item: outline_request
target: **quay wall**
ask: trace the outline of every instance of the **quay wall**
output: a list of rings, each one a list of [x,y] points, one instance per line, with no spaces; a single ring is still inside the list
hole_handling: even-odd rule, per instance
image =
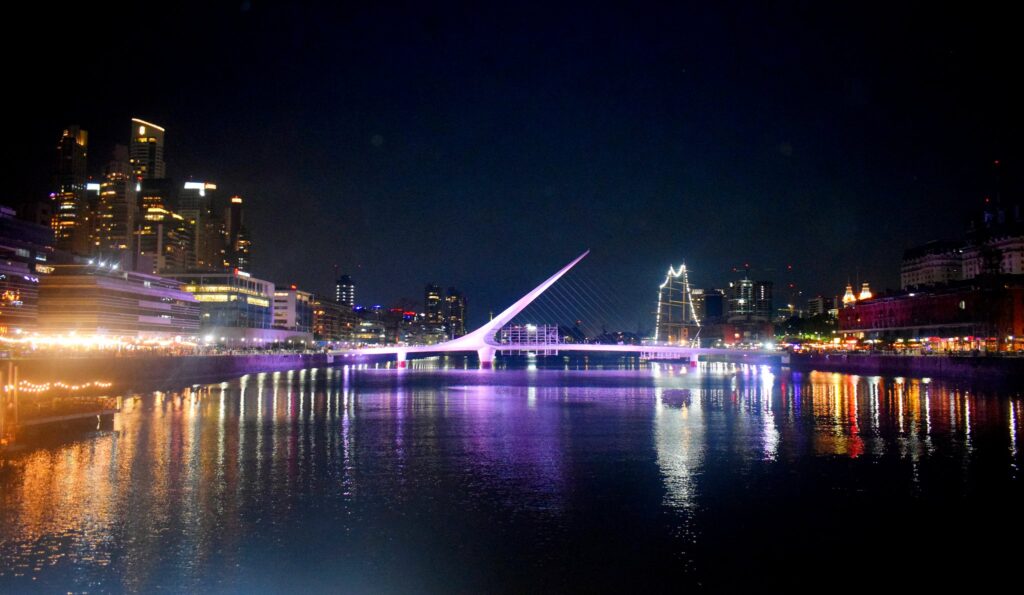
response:
[[[793,354],[790,358],[790,367],[799,370],[815,370],[874,376],[928,377],[948,379],[981,380],[1024,380],[1024,357],[976,356],[927,356],[883,354]]]
[[[143,386],[170,386],[221,381],[248,374],[324,367],[349,363],[323,353],[310,354],[246,354],[159,356],[134,355],[129,357],[74,357],[18,358],[13,360],[18,369],[19,379],[37,383],[60,381],[67,383],[84,383],[93,381],[112,382],[115,389]]]

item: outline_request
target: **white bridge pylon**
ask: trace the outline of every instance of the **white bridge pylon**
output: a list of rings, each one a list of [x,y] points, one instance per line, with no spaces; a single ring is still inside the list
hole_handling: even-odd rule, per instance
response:
[[[419,346],[390,346],[338,351],[333,354],[347,357],[363,355],[396,355],[399,368],[406,367],[406,355],[411,354],[466,352],[477,352],[481,368],[491,368],[497,350],[517,350],[528,351],[537,349],[537,345],[500,344],[495,339],[495,334],[507,324],[584,258],[589,254],[587,250],[539,285],[481,327],[459,338],[431,345]],[[689,359],[694,362],[698,355],[719,353],[736,355],[732,350],[654,345],[560,344],[549,346],[559,351],[575,351],[617,353],[632,353],[668,359]]]

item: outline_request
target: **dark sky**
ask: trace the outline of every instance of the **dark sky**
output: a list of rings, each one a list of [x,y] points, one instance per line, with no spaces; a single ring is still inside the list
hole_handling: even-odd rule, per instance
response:
[[[592,248],[589,267],[613,283],[635,310],[623,316],[649,327],[655,290],[669,264],[687,261],[696,286],[722,286],[734,266],[750,263],[754,277],[796,282],[808,295],[840,293],[847,279],[867,279],[877,288],[896,286],[902,249],[932,238],[959,236],[970,211],[991,188],[990,164],[997,158],[1010,173],[1020,168],[1023,94],[1018,90],[1021,52],[1010,16],[971,3],[951,13],[934,3],[700,3],[692,6],[580,4],[495,5],[363,2],[348,7],[306,2],[285,6],[254,1],[187,8],[176,3],[149,3],[135,12],[83,3],[75,14],[46,7],[16,23],[2,41],[8,67],[7,203],[47,194],[56,141],[64,125],[78,123],[90,131],[90,169],[99,172],[114,142],[126,142],[132,115],[165,125],[169,175],[216,181],[224,191],[246,196],[254,246],[254,275],[323,291],[330,287],[335,263],[355,277],[361,303],[387,303],[404,296],[420,299],[426,281],[465,288],[474,324],[503,307],[581,251]]]

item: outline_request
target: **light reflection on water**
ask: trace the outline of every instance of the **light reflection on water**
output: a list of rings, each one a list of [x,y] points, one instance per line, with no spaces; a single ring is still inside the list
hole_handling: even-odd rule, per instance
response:
[[[865,508],[855,522],[887,522],[891,510],[920,498],[953,504],[966,494],[1019,495],[1018,395],[981,394],[936,382],[709,364],[699,369],[662,365],[626,371],[305,370],[247,376],[232,382],[138,396],[115,418],[113,428],[64,440],[50,439],[8,461],[0,473],[0,591],[285,590],[297,589],[366,591],[524,590],[541,584],[559,589],[613,586],[641,563],[656,577],[706,584],[731,584],[723,558],[736,541],[778,544],[774,515],[783,506],[796,534],[823,523],[800,516],[810,510],[839,527],[848,522],[834,508],[848,501]],[[782,539],[781,548],[808,556],[822,534]]]

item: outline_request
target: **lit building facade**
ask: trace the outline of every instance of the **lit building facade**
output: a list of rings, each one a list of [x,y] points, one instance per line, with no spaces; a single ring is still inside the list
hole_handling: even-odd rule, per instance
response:
[[[192,337],[198,333],[200,326],[200,307],[196,299],[189,293],[182,290],[180,282],[156,276],[126,271],[114,266],[76,265],[56,265],[52,273],[41,277],[39,295],[39,328],[41,332],[58,334],[99,335],[142,339],[157,338]]]
[[[962,251],[963,259],[962,269],[964,280],[973,279],[984,274],[997,274],[1020,275],[1024,274],[1024,234],[1015,234],[988,238],[984,243],[967,245]]]
[[[298,289],[294,284],[289,287],[279,287],[274,290],[274,328],[305,333],[313,333],[313,306],[314,298],[313,294]]]
[[[466,334],[466,314],[467,308],[466,299],[463,293],[454,287],[449,287],[445,299],[445,325],[449,339],[457,338]]]
[[[164,144],[165,128],[137,118],[133,118],[131,122],[130,164],[134,175],[139,178],[146,179],[162,179],[166,177],[166,167],[164,159]]]
[[[32,331],[37,328],[38,314],[39,275],[30,269],[27,263],[0,259],[0,336],[10,336]]]
[[[273,325],[273,310],[274,286],[271,282],[256,279],[240,271],[228,273],[193,273],[173,275],[170,277],[184,283],[184,290],[194,295],[201,306],[203,327],[231,327],[261,329],[271,329]]]
[[[922,287],[943,284],[964,279],[964,265],[965,257],[962,243],[943,241],[936,241],[905,251],[901,267],[901,288],[905,290],[912,287]]]
[[[312,334],[274,328],[274,283],[254,278],[244,271],[237,270],[232,272],[175,274],[168,276],[183,283],[183,289],[193,295],[200,305],[201,317],[201,335],[206,343],[224,343],[235,347],[246,346],[259,346],[292,340],[299,341],[311,341]]]
[[[192,254],[190,261],[194,271],[212,271],[221,270],[225,267],[226,245],[223,219],[217,214],[214,201],[217,185],[211,182],[197,181],[185,182],[179,193],[178,212],[189,224],[192,230]]]
[[[243,197],[235,195],[230,198],[224,217],[225,233],[227,243],[226,250],[225,268],[232,269],[248,270],[252,267],[251,258],[251,243],[248,232],[244,224]]]
[[[346,274],[337,279],[335,285],[335,301],[351,308],[355,306],[355,286],[354,282],[350,276]]]
[[[180,215],[159,207],[149,207],[144,213],[136,231],[137,265],[139,269],[150,269],[157,274],[183,273],[193,269],[193,248],[192,225]]]
[[[89,250],[89,216],[86,192],[86,180],[88,132],[74,125],[64,130],[58,142],[55,177],[51,201],[53,205],[53,212],[51,223],[57,248],[78,254],[87,254]]]
[[[839,312],[839,328],[843,337],[886,340],[915,340],[938,345],[945,350],[976,349],[980,348],[1021,349],[1024,335],[1024,284],[1018,279],[1003,276],[971,281],[963,281],[910,292],[906,291],[853,302]]]
[[[108,166],[103,181],[99,183],[99,198],[93,234],[94,255],[104,258],[114,258],[122,254],[133,254],[135,250],[135,228],[138,216],[137,182],[133,177],[129,163],[114,160]]]
[[[329,342],[348,342],[353,341],[358,320],[351,307],[329,299],[317,297],[312,303],[313,315],[313,332],[315,340]]]
[[[426,316],[426,323],[434,325],[440,325],[444,323],[444,303],[441,288],[434,284],[427,284],[424,291],[424,312]]]

